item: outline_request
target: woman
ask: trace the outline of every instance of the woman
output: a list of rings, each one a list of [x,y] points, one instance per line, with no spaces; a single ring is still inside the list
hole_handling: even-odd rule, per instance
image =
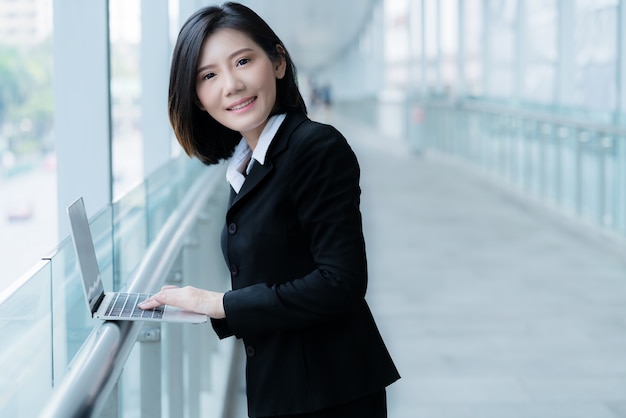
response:
[[[213,327],[220,338],[235,336],[243,340],[247,357],[246,371],[248,407],[250,417],[305,417],[378,418],[387,416],[385,388],[399,377],[364,299],[367,282],[365,246],[362,232],[358,161],[343,136],[331,126],[314,123],[306,115],[306,107],[297,86],[295,68],[283,43],[260,17],[241,4],[227,3],[220,7],[206,7],[193,14],[181,29],[173,55],[169,92],[169,115],[176,137],[187,154],[210,165],[231,158],[226,177],[232,188],[222,238],[222,250],[231,274],[232,290],[224,293],[195,288],[167,286],[143,304],[144,309],[166,304],[210,315]]]

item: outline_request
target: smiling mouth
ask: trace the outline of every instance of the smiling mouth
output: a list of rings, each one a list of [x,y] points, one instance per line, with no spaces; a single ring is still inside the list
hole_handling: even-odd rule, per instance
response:
[[[227,110],[232,111],[239,110],[249,105],[256,100],[256,97],[253,97],[243,102],[228,108],[227,109]]]

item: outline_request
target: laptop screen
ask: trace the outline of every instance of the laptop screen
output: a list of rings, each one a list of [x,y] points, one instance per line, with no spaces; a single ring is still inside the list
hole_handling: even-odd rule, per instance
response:
[[[71,204],[67,209],[69,215],[71,234],[77,256],[82,278],[84,292],[91,313],[95,311],[95,306],[104,291],[96,256],[94,245],[84,204],[82,197]]]

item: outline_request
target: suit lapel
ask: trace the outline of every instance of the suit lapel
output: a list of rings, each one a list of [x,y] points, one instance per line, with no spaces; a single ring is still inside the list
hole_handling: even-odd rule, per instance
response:
[[[266,164],[262,165],[255,161],[252,166],[251,170],[243,184],[241,189],[240,189],[239,193],[235,194],[234,198],[231,203],[230,208],[234,207],[237,203],[243,199],[248,193],[258,186],[261,181],[273,170],[273,165],[271,160],[266,159],[265,163]]]
[[[290,113],[285,120],[274,137],[266,155],[265,164],[262,165],[255,161],[239,193],[231,198],[231,203],[229,206],[229,210],[233,209],[247,195],[259,185],[262,181],[274,168],[273,162],[275,157],[284,151],[287,146],[290,135],[295,129],[299,125],[306,120],[306,115],[299,113]]]

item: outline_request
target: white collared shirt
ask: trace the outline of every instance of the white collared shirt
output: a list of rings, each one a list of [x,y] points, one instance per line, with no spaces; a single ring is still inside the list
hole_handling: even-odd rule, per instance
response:
[[[232,157],[227,168],[226,178],[237,194],[243,185],[246,177],[243,175],[244,171],[248,174],[254,160],[259,164],[264,165],[267,152],[270,145],[287,114],[273,115],[268,121],[260,136],[254,151],[250,149],[245,139],[243,137],[236,147]]]

